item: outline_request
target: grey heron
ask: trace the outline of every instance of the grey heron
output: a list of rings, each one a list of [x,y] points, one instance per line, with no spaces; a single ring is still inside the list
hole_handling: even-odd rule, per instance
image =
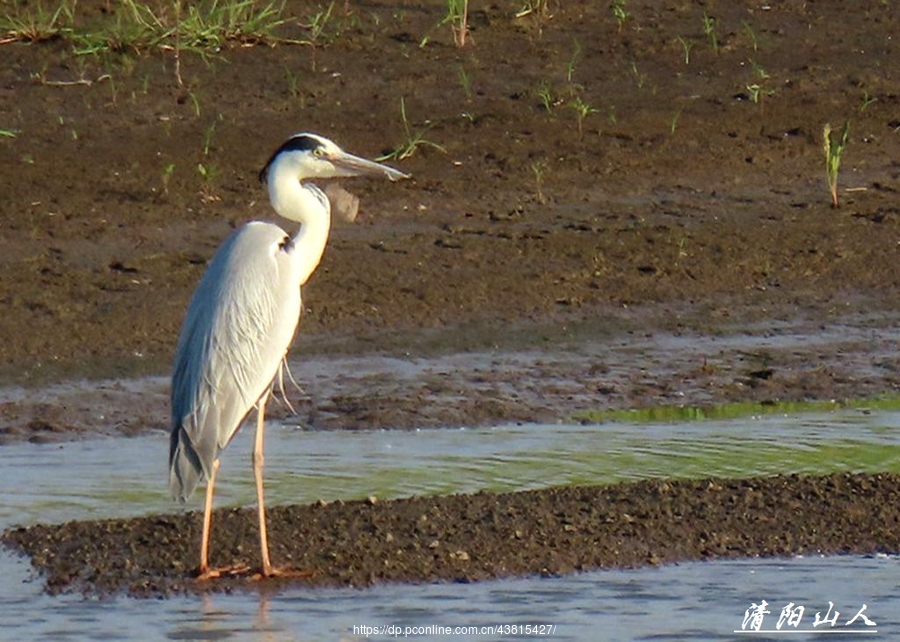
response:
[[[201,481],[207,480],[198,577],[205,579],[221,575],[229,569],[210,569],[208,557],[212,502],[220,455],[254,407],[258,410],[252,460],[257,492],[262,577],[277,574],[269,560],[262,473],[265,406],[295,334],[301,311],[301,288],[320,262],[330,232],[331,208],[325,193],[305,179],[380,175],[395,181],[407,175],[387,166],[346,153],[332,141],[314,134],[300,133],[289,138],[272,155],[258,176],[267,185],[270,202],[277,214],[301,225],[293,237],[275,224],[256,221],[248,223],[231,234],[214,255],[193,296],[185,316],[175,356],[171,388],[170,489],[174,498],[185,502]]]

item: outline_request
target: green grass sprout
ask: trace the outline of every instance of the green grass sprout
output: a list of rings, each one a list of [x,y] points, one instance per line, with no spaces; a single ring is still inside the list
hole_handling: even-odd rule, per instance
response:
[[[583,100],[581,96],[577,96],[569,105],[576,111],[579,139],[583,139],[583,124],[585,119],[590,115],[598,112],[598,110]]]
[[[553,90],[549,84],[543,81],[538,89],[537,96],[542,106],[548,114],[552,114],[553,110],[557,103]]]
[[[752,26],[749,22],[745,20],[741,23],[744,30],[750,39],[752,48],[753,48],[754,52],[758,52],[758,38],[756,33]]]
[[[627,0],[611,0],[610,6],[612,13],[618,24],[618,32],[621,34],[624,24],[630,15],[626,8]]]
[[[669,129],[671,136],[675,133],[678,122],[682,113],[682,108],[680,108],[675,111],[673,115],[669,121]]]
[[[454,42],[458,48],[463,48],[469,35],[468,22],[468,0],[447,0],[447,12],[441,24],[450,24],[453,35]]]
[[[573,53],[566,66],[566,76],[567,82],[572,83],[576,67],[577,62],[581,54],[581,46],[579,41],[575,38],[574,42]]]
[[[14,9],[9,10],[4,6],[3,15],[0,15],[0,44],[20,41],[33,43],[47,41],[63,36],[70,30],[73,19],[75,0],[65,0],[59,3],[55,11],[50,11],[44,8],[43,3],[39,0],[36,4],[13,2]]]
[[[682,46],[684,54],[684,60],[686,65],[690,64],[690,53],[695,43],[680,36],[678,36],[677,39]]]
[[[864,112],[869,106],[878,101],[878,98],[873,96],[869,95],[868,91],[864,91],[862,102],[859,108],[860,113]]]
[[[552,17],[549,10],[549,0],[525,0],[522,7],[515,15],[516,18],[523,18],[530,15],[540,18],[548,18]]]
[[[826,124],[823,131],[824,151],[826,163],[827,179],[832,201],[832,207],[836,209],[839,205],[838,187],[837,189],[839,168],[842,154],[848,141],[850,123],[847,119],[839,136],[836,131],[833,131],[830,124]]]
[[[535,179],[535,194],[537,201],[541,204],[546,204],[546,199],[542,190],[544,176],[549,167],[549,162],[545,159],[541,159],[534,161],[531,165],[531,169]]]
[[[708,15],[705,10],[702,17],[702,27],[704,35],[706,35],[714,52],[718,53],[719,50],[718,39],[715,29],[715,19]]]
[[[59,38],[71,43],[73,52],[80,55],[94,55],[132,51],[144,53],[161,50],[179,53],[183,50],[204,54],[216,53],[230,42],[245,46],[260,44],[300,43],[279,37],[277,31],[286,21],[281,17],[285,2],[264,4],[253,0],[208,0],[192,3],[144,3],[137,0],[122,0],[112,6],[112,17],[107,24],[89,29],[75,26],[73,17],[76,0],[62,0],[54,11],[45,10],[41,2],[34,4],[16,3],[17,9],[0,16],[0,43],[16,42],[37,42]]]
[[[420,146],[429,146],[446,154],[445,148],[423,137],[428,128],[422,129],[413,134],[407,115],[405,104],[405,100],[402,96],[400,100],[401,119],[406,137],[406,140],[395,147],[392,151],[377,158],[378,161],[392,160],[403,160],[413,155]]]

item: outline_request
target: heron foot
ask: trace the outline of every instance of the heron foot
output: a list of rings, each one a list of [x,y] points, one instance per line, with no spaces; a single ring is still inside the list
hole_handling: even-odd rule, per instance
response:
[[[308,578],[315,575],[315,571],[308,569],[304,569],[285,567],[277,567],[279,568],[261,569],[249,578],[252,581],[262,581],[268,579],[293,579]]]
[[[308,569],[303,569],[284,567],[265,569],[259,569],[255,572],[251,572],[251,566],[244,564],[236,564],[236,565],[198,570],[195,581],[203,582],[226,577],[232,578],[245,577],[249,581],[263,581],[269,579],[291,579],[308,578],[315,575],[315,571]]]
[[[236,577],[249,574],[251,569],[247,564],[239,564],[231,566],[213,568],[199,569],[196,579],[197,582],[207,581],[223,577]]]

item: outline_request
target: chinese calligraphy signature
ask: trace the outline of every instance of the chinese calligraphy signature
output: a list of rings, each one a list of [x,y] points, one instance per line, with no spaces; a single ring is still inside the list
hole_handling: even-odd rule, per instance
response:
[[[834,602],[828,601],[828,609],[823,617],[821,611],[816,612],[812,625],[812,631],[822,627],[833,627],[837,626],[850,627],[855,626],[876,627],[878,624],[865,615],[867,605],[863,604],[856,614],[841,625],[839,622],[840,612],[834,608]],[[740,631],[753,632],[773,631],[773,629],[763,629],[765,616],[773,613],[769,609],[769,603],[765,600],[761,600],[758,604],[754,602],[745,612],[742,626]],[[789,602],[781,610],[774,631],[787,631],[792,629],[799,629],[807,607]]]

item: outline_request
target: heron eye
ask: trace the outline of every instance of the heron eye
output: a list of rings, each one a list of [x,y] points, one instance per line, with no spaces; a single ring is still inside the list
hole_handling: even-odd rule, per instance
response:
[[[318,157],[320,157],[324,155],[324,149],[320,147],[318,147],[313,150],[313,154]]]

